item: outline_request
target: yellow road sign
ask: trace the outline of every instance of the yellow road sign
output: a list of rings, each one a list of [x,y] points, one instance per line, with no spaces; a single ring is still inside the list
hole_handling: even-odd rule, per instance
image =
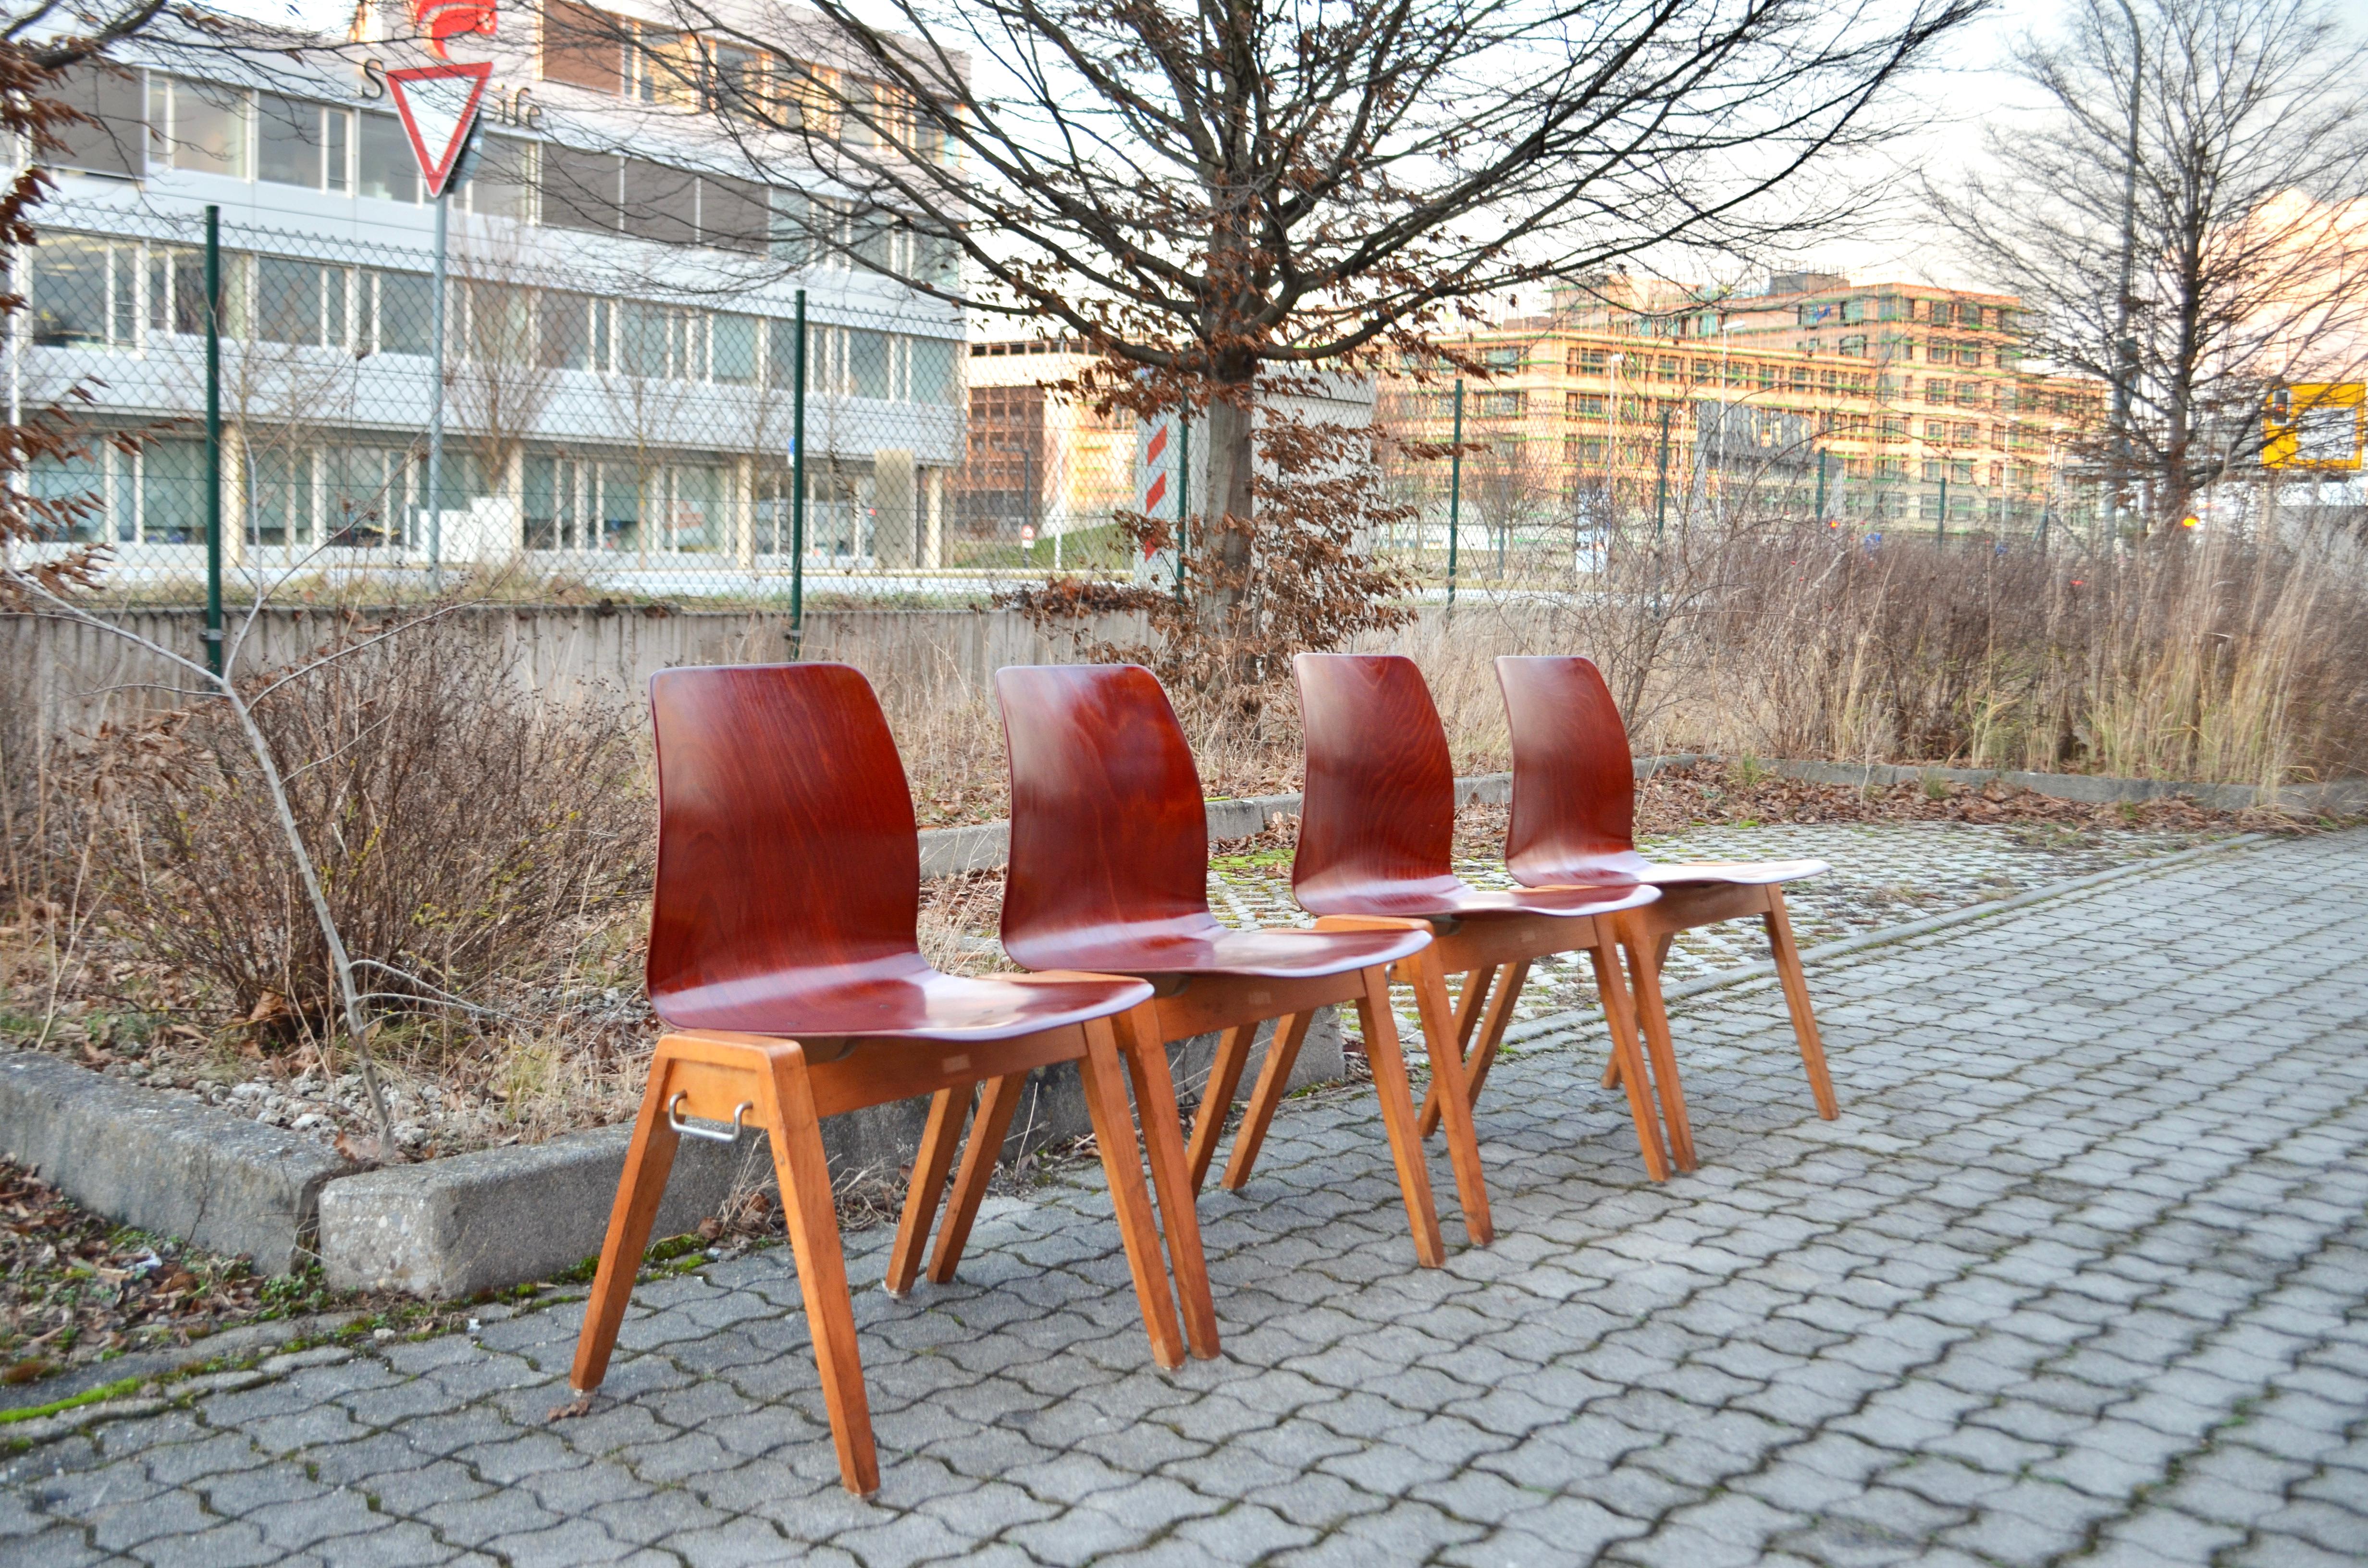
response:
[[[2263,466],[2271,469],[2310,471],[2357,471],[2362,468],[2363,445],[2368,445],[2368,384],[2353,383],[2300,383],[2277,389],[2268,398],[2264,414]]]

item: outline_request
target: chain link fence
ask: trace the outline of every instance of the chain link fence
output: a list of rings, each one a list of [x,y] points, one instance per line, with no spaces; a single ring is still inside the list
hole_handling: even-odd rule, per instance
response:
[[[40,495],[95,502],[54,550],[105,541],[108,594],[125,603],[185,603],[203,591],[211,476],[217,473],[224,575],[427,592],[465,582],[483,591],[729,600],[787,608],[803,596],[874,600],[968,598],[1026,569],[1030,488],[1005,494],[996,461],[973,457],[962,343],[942,315],[907,319],[868,306],[859,290],[694,292],[647,280],[528,264],[472,237],[454,236],[445,287],[439,443],[434,258],[418,249],[222,223],[215,240],[218,343],[209,374],[207,237],[202,224],[145,215],[110,233],[51,228],[14,257],[14,287],[28,300],[8,342],[12,415],[60,403],[86,437],[82,456],[37,463],[25,481]]]
[[[8,340],[11,414],[63,402],[91,437],[82,457],[38,462],[26,481],[43,496],[94,498],[68,540],[109,544],[107,590],[122,603],[188,603],[203,593],[211,498],[218,498],[224,576],[380,591],[695,600],[767,607],[973,603],[1053,571],[1124,577],[1141,569],[1115,516],[1146,504],[1148,434],[1131,415],[1100,415],[1057,391],[1087,359],[1073,342],[964,342],[944,312],[900,317],[857,289],[697,288],[527,260],[464,224],[453,236],[442,301],[441,446],[436,441],[438,283],[422,248],[223,223],[215,241],[220,312],[209,437],[208,268],[204,224],[145,213],[106,233],[61,225],[14,257],[14,286],[28,301]],[[2064,441],[2084,409],[1969,410],[1907,378],[1832,369],[1738,388],[1681,356],[1578,366],[1574,377],[1474,382],[1383,378],[1349,414],[1377,425],[1387,494],[1406,515],[1369,538],[1432,596],[1452,586],[1577,587],[1618,543],[1741,522],[1812,521],[1876,547],[1887,537],[2002,548],[2087,534],[2095,499],[2066,478]],[[1187,467],[1155,512],[1192,506],[1196,474]]]

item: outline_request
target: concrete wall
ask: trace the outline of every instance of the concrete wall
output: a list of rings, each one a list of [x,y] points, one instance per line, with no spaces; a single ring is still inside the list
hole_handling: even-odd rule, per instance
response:
[[[456,618],[513,656],[521,680],[560,700],[614,700],[640,707],[648,677],[660,669],[690,665],[781,661],[791,656],[790,619],[775,612],[681,611],[635,607],[483,607],[454,612]],[[1058,662],[1067,657],[1068,640],[1043,638],[1014,611],[820,610],[804,617],[803,657],[847,661],[862,669],[890,702],[913,687],[929,690],[954,682],[982,685],[1003,665]],[[108,631],[62,619],[0,615],[0,671],[11,672],[35,704],[40,735],[89,728],[126,703],[169,707],[179,699],[165,687],[186,683],[186,674]],[[293,662],[353,624],[336,609],[274,608],[258,617],[240,656],[241,667],[260,670]],[[112,619],[123,629],[191,658],[202,657],[202,611],[178,608],[120,611]],[[1144,634],[1136,617],[1098,617],[1090,636],[1122,641]]]

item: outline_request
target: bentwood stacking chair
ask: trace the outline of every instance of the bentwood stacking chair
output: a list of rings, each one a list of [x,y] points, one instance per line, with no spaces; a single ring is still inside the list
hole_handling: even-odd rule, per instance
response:
[[[1817,1111],[1827,1119],[1839,1112],[1781,884],[1823,873],[1829,865],[1816,859],[1656,865],[1636,852],[1633,839],[1634,777],[1625,730],[1616,704],[1595,664],[1577,656],[1504,657],[1496,660],[1511,733],[1513,790],[1505,857],[1512,875],[1523,884],[1544,885],[1628,878],[1660,888],[1661,899],[1621,916],[1644,1026],[1658,1067],[1665,1055],[1674,1060],[1658,977],[1676,933],[1708,924],[1757,916],[1764,923]],[[1681,1090],[1671,1069],[1664,1090],[1672,1106],[1670,1132],[1681,1165],[1691,1167],[1695,1157]],[[1607,1084],[1622,1068],[1616,1058],[1606,1072]]]
[[[1466,976],[1451,1018],[1443,988],[1416,993],[1432,1038],[1455,1040],[1451,1056],[1465,1051],[1460,1098],[1475,1104],[1531,964],[1541,958],[1584,949],[1592,960],[1616,1056],[1630,1069],[1623,1080],[1645,1167],[1655,1180],[1668,1179],[1669,1164],[1646,1090],[1633,1009],[1615,951],[1614,915],[1651,904],[1658,893],[1636,881],[1493,892],[1473,888],[1452,871],[1455,789],[1444,733],[1418,668],[1402,656],[1300,653],[1294,660],[1305,741],[1305,792],[1293,873],[1294,894],[1324,930],[1348,928],[1372,918],[1417,918],[1430,925],[1438,969]],[[1423,1110],[1423,1133],[1460,1109],[1454,1080],[1436,1074]]]
[[[660,844],[646,982],[654,1008],[669,1030],[657,1044],[582,1329],[570,1383],[583,1396],[601,1383],[680,1136],[731,1140],[746,1126],[768,1135],[842,1478],[850,1492],[876,1491],[879,1474],[819,1120],[838,1113],[931,1094],[935,1123],[982,1078],[1004,1079],[1052,1062],[1077,1062],[1152,1350],[1162,1367],[1179,1367],[1184,1354],[1128,1110],[1113,1024],[1150,996],[1144,982],[1090,974],[965,980],[934,971],[916,946],[919,854],[907,782],[872,690],[858,671],[837,664],[667,670],[652,679],[660,792]],[[1201,1260],[1163,1052],[1156,1072],[1136,1081],[1172,1250],[1193,1270]]]
[[[1187,740],[1157,680],[1139,665],[1008,667],[996,676],[1011,769],[1010,859],[1000,934],[1008,954],[1031,971],[1089,969],[1144,977],[1154,985],[1155,1038],[1163,1043],[1217,1030],[1221,1038],[1186,1155],[1194,1191],[1204,1179],[1259,1024],[1278,1020],[1224,1184],[1239,1188],[1256,1157],[1256,1144],[1284,1090],[1315,1008],[1346,1001],[1359,1007],[1378,1098],[1420,1264],[1435,1267],[1444,1260],[1440,1228],[1388,992],[1389,971],[1418,968],[1432,938],[1419,922],[1403,921],[1342,933],[1227,929],[1207,906],[1207,823],[1204,799]],[[949,1279],[1019,1096],[1018,1078],[990,1084],[964,1155],[929,1277]],[[1469,1237],[1485,1245],[1492,1234],[1469,1116],[1450,1123],[1450,1149]],[[1178,1266],[1188,1338],[1200,1345],[1196,1309],[1207,1310]],[[917,1165],[913,1205],[943,1186],[943,1168]],[[1432,1046],[1434,1070],[1460,1080],[1455,1060]]]

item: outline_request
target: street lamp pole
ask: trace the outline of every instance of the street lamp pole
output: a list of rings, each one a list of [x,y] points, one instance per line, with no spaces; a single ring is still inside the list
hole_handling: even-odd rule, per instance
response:
[[[2114,505],[2118,514],[2129,482],[2131,443],[2129,423],[2136,355],[2132,331],[2135,205],[2143,86],[2143,37],[2131,0],[2119,0],[2130,28],[2133,51],[2122,215],[2120,259],[2112,400],[2112,421],[2116,466]]]

